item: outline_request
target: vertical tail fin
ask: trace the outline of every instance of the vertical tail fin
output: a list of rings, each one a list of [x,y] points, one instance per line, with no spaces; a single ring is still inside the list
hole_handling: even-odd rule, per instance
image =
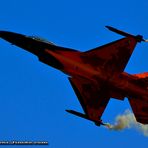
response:
[[[140,85],[147,89],[148,91],[148,72],[143,72],[145,73],[136,74],[132,75],[135,76],[137,78],[136,82]]]
[[[143,72],[145,73],[135,74],[133,75],[137,77],[139,78],[142,79],[148,78],[148,72]]]

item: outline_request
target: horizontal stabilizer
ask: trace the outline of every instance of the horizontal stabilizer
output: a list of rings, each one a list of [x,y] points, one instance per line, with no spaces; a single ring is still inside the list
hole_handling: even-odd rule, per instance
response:
[[[138,99],[130,98],[129,101],[134,114],[136,118],[137,122],[139,122],[143,124],[148,124],[148,98],[140,98]]]

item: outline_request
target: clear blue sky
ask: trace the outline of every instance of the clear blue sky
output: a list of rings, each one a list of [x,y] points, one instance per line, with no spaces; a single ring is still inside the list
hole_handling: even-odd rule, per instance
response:
[[[38,61],[38,59],[32,54],[25,51],[2,40],[0,40],[0,65],[1,69],[0,74],[0,115],[1,119],[0,124],[0,141],[5,140],[32,141],[45,140],[49,142],[49,147],[52,148],[76,148],[86,147],[84,148],[112,147],[127,148],[132,147],[136,148],[143,147],[148,147],[148,139],[138,132],[133,129],[118,132],[110,131],[103,127],[97,127],[92,123],[80,118],[71,115],[65,112],[65,109],[71,109],[79,111],[82,111],[81,107],[73,90],[68,81],[66,75]],[[1,7],[0,12],[0,30],[6,30],[20,33],[28,35],[37,35],[45,38],[61,46],[73,48],[85,51],[89,49],[109,42],[121,38],[120,36],[108,31],[103,27],[106,25],[110,25],[134,34],[141,34],[146,38],[148,38],[148,0],[142,0],[138,1],[132,0],[123,0],[125,1],[113,0],[102,1],[94,0],[11,0],[1,0],[0,3]],[[148,44],[144,43],[140,43],[136,48],[127,66],[125,71],[131,73],[138,73],[148,71]],[[116,115],[131,107],[130,106],[126,98],[125,101],[111,100],[103,116],[104,121],[113,122]],[[20,148],[21,146],[16,147]],[[37,146],[41,147],[45,146]]]

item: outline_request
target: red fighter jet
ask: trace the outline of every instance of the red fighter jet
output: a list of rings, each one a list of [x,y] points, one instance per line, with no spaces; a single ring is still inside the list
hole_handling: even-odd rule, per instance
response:
[[[148,124],[148,73],[138,74],[133,75],[123,72],[130,58],[135,47],[138,42],[145,41],[141,35],[135,36],[116,29],[109,26],[105,26],[110,30],[124,36],[124,38],[96,48],[90,50],[85,52],[81,52],[76,50],[62,47],[60,47],[50,42],[41,39],[37,37],[23,35],[16,33],[5,31],[0,31],[0,37],[5,40],[30,52],[34,54],[38,57],[40,61],[61,71],[69,75],[68,78],[73,88],[84,111],[84,114],[71,110],[66,110],[66,111],[75,115],[94,122],[97,125],[107,125],[101,121],[101,117],[111,97],[120,100],[124,100],[125,97],[127,97],[134,113],[137,121],[143,124]]]

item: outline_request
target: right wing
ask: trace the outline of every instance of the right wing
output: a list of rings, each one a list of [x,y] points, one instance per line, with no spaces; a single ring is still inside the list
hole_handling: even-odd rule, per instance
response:
[[[99,84],[95,82],[84,78],[76,77],[71,77],[73,78],[69,78],[69,80],[75,92],[82,107],[85,113],[88,118],[93,120],[95,121],[99,121],[109,101],[110,97],[107,89],[103,84]]]

